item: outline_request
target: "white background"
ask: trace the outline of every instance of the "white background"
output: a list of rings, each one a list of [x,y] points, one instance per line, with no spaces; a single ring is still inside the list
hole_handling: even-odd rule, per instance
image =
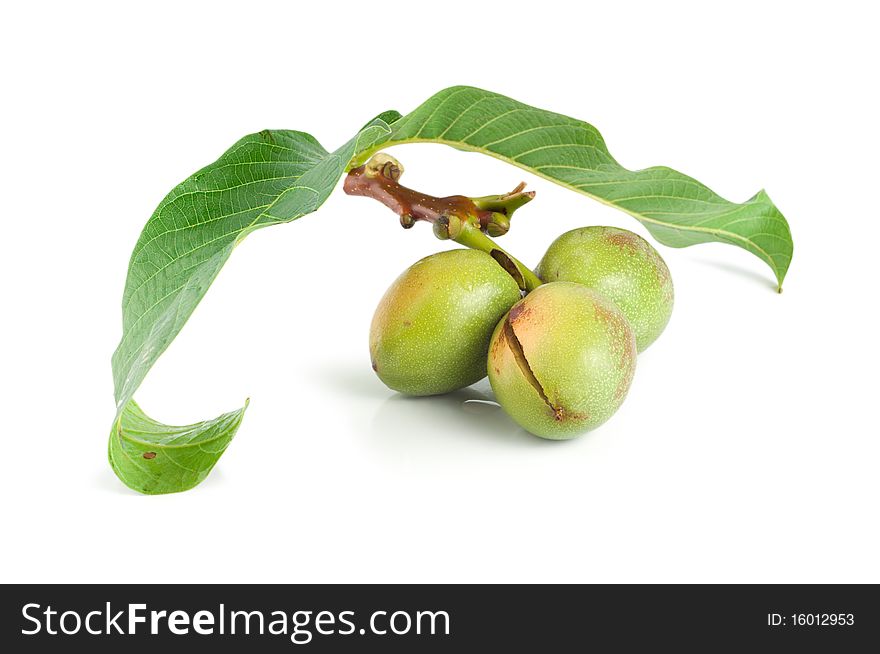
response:
[[[4,581],[221,582],[515,582],[880,582],[878,507],[878,183],[877,18],[866,3],[734,3],[726,10],[703,3],[536,3],[150,3],[137,10],[124,3],[7,3],[0,21],[2,60],[2,398],[0,579]],[[549,442],[527,435],[499,411],[463,402],[491,396],[487,382],[444,398],[406,399],[387,390],[371,372],[366,340],[371,313],[387,285],[412,261],[444,247],[424,224],[405,233],[386,208],[337,192],[317,214],[254,234],[239,247],[182,333],[158,363],[136,396],[148,413],[173,425],[193,422],[253,401],[236,439],[206,482],[189,493],[141,497],[117,482],[105,459],[113,408],[110,356],[121,334],[120,302],[129,255],[146,220],[167,190],[246,134],[265,128],[301,128],[334,149],[382,109],[409,111],[433,93],[453,84],[472,84],[586,120],[600,128],[613,154],[630,169],[664,163],[696,177],[727,198],[741,202],[764,187],[791,222],[796,252],[782,295],[776,295],[770,269],[747,252],[721,244],[660,250],[675,276],[676,308],[666,334],[639,359],[634,385],[622,409],[605,427],[571,442]],[[539,196],[516,217],[503,246],[533,265],[558,233],[587,224],[613,224],[648,235],[636,220],[487,157],[428,144],[392,149],[407,167],[404,183],[438,195],[499,193],[526,179]]]

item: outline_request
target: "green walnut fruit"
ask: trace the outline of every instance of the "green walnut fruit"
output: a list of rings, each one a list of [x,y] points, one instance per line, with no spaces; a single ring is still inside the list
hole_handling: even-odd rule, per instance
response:
[[[572,230],[562,235],[553,242],[535,272],[544,282],[563,281],[576,282],[597,290],[615,303],[631,323],[640,353],[658,338],[670,319],[674,300],[673,284],[668,267],[654,248],[641,237],[629,231],[613,227],[594,226]]]
[[[570,282],[554,282],[540,286],[512,307],[495,329],[490,345],[488,361],[488,375],[497,400],[513,419],[532,434],[550,439],[567,439],[598,426],[610,418],[623,402],[632,381],[637,357],[635,337],[627,319],[611,301],[586,286]]]
[[[457,249],[428,256],[407,269],[389,288],[377,307],[371,326],[369,343],[373,369],[387,386],[402,393],[413,395],[441,394],[467,386],[485,377],[488,346],[494,328],[500,319],[521,296],[517,283],[490,255],[477,250]]]

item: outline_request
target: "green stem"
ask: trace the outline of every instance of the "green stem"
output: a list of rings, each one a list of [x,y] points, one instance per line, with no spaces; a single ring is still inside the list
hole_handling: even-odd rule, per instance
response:
[[[518,271],[520,279],[517,280],[523,290],[530,292],[543,283],[527,266],[500,247],[488,236],[478,229],[469,224],[465,224],[457,235],[453,239],[458,243],[467,247],[485,252],[497,260],[512,273],[504,259],[510,262]]]

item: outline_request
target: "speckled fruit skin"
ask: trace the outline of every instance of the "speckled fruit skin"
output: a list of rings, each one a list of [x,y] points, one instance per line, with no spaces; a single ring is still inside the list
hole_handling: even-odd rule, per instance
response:
[[[621,405],[631,384],[637,359],[636,343],[631,326],[620,310],[609,300],[586,286],[570,282],[555,282],[542,285],[518,302],[498,324],[491,339],[488,362],[488,374],[494,392],[500,404],[514,420],[531,433],[549,439],[567,439],[594,428],[606,421]]]
[[[667,266],[655,249],[636,233],[613,227],[593,226],[572,230],[562,235],[553,242],[536,270],[536,274],[545,282],[566,281],[581,283],[600,292],[616,304],[631,323],[640,353],[658,338],[670,319],[674,301],[673,283]]]
[[[452,391],[475,383],[486,375],[485,363],[492,331],[499,320],[521,296],[519,287],[510,275],[489,255],[477,250],[457,249],[428,256],[407,269],[391,286],[380,301],[371,324],[369,344],[373,368],[381,380],[392,389],[409,395],[433,395]]]

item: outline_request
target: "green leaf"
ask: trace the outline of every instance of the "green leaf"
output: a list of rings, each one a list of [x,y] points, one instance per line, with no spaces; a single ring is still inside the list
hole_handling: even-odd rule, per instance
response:
[[[377,116],[371,121],[362,127],[361,130],[366,129],[372,125],[378,123],[384,123],[389,126],[399,120],[402,116],[397,110],[389,110],[384,112],[383,112]]]
[[[187,426],[169,426],[149,418],[133,400],[127,403],[119,419],[115,424],[109,442],[109,459],[114,472],[130,488],[145,494],[172,493],[190,489],[204,480],[233,438],[242,420],[247,405],[239,410],[224,414],[215,419]]]
[[[655,167],[634,171],[622,167],[610,154],[601,135],[592,125],[576,119],[529,106],[495,93],[470,87],[452,87],[438,93],[412,112],[394,123],[391,135],[385,142],[359,153],[354,162],[360,164],[379,148],[402,143],[425,142],[438,143],[490,155],[626,212],[640,221],[659,242],[672,247],[684,247],[699,243],[720,242],[738,246],[761,258],[772,269],[780,289],[791,260],[793,245],[788,223],[763,190],[740,205],[726,200],[695,179],[667,167]]]
[[[170,492],[186,490],[202,480],[226,447],[201,447],[199,463],[189,477],[183,477],[173,465],[180,457],[159,457],[138,465],[122,465],[123,455],[141,438],[126,431],[128,425],[143,425],[143,420],[149,420],[152,444],[178,438],[183,428],[200,444],[199,435],[214,434],[223,423],[223,432],[231,439],[241,419],[241,411],[185,428],[172,427],[146,419],[131,399],[152,366],[177,335],[238,243],[253,231],[270,225],[289,222],[316,210],[329,196],[354,154],[383,140],[391,129],[381,117],[372,121],[353,139],[331,154],[310,135],[294,131],[265,131],[244,137],[212,164],[195,173],[169,193],[146,224],[132,255],[123,296],[123,337],[112,358],[117,413],[111,433],[110,454],[112,467],[125,484],[143,492]],[[382,116],[395,120],[400,114],[388,112]]]
[[[694,179],[663,166],[630,172],[614,160],[597,130],[587,123],[519,103],[501,95],[469,87],[455,87],[442,91],[405,117],[389,110],[367,124],[356,137],[331,154],[307,133],[268,130],[243,138],[220,158],[173,189],[155,211],[140,236],[131,259],[123,299],[123,337],[112,359],[117,412],[110,435],[109,458],[115,473],[129,486],[143,493],[166,493],[190,489],[204,479],[234,436],[245,408],[186,427],[167,426],[146,416],[132,398],[151,367],[178,334],[236,246],[247,234],[262,227],[291,221],[317,209],[325,201],[348,166],[360,163],[384,146],[410,142],[432,142],[488,154],[632,214],[662,243],[678,248],[711,240],[738,245],[764,260],[774,272],[780,287],[792,257],[792,240],[786,220],[763,191],[743,204],[728,202]]]

